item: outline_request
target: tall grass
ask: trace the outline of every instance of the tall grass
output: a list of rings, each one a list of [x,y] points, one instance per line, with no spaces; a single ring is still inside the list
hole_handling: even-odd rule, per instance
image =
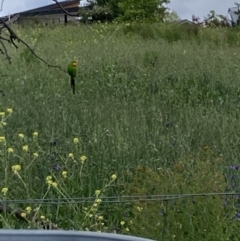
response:
[[[24,215],[37,216],[41,219],[56,223],[62,228],[126,233],[158,240],[218,240],[237,239],[238,235],[235,230],[240,225],[232,220],[237,211],[235,201],[231,199],[227,207],[223,205],[223,198],[219,196],[190,199],[185,201],[165,202],[110,204],[102,203],[101,198],[118,195],[138,195],[222,192],[231,184],[226,177],[229,171],[228,165],[238,163],[240,143],[238,131],[240,127],[239,116],[240,99],[239,76],[239,34],[233,30],[217,29],[192,29],[168,25],[144,25],[132,24],[120,25],[97,24],[89,26],[79,26],[39,28],[35,27],[15,28],[19,35],[35,49],[36,53],[53,65],[58,65],[65,69],[70,61],[76,58],[80,61],[76,82],[76,94],[72,95],[68,75],[57,68],[49,68],[37,59],[22,45],[18,50],[8,47],[13,60],[12,66],[3,61],[0,67],[1,75],[8,75],[0,79],[0,88],[4,90],[6,96],[0,96],[1,126],[0,138],[1,182],[2,192],[2,199],[56,199],[64,198],[68,204],[60,204],[60,200],[51,205],[25,203],[13,206],[27,209]],[[26,225],[13,217],[2,214],[2,226],[12,228],[36,226],[34,222]],[[93,203],[76,204],[71,203],[72,198],[93,197]]]

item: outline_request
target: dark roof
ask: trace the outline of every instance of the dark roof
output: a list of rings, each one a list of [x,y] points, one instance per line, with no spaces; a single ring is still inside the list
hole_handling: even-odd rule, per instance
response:
[[[187,23],[188,24],[195,24],[195,23],[187,19],[182,19],[184,20],[179,20],[176,22],[180,25],[185,24]]]
[[[54,14],[63,13],[63,12],[58,5],[59,4],[53,3],[55,4],[46,5],[46,6],[28,10],[23,12],[20,12],[19,15],[23,17],[28,17],[32,16],[41,15]],[[59,2],[63,8],[67,10],[69,13],[78,12],[79,10],[78,4],[79,5],[81,0],[67,0]],[[8,16],[4,16],[0,18],[8,21]],[[16,15],[14,14],[10,16],[13,17],[11,16]]]
[[[41,15],[54,14],[61,13],[63,12],[58,5],[58,4],[55,3],[55,4],[46,5],[46,6],[26,11],[20,13],[20,16],[24,16],[25,17],[30,16]],[[78,12],[79,10],[79,9],[78,5],[80,4],[80,0],[70,0],[66,1],[60,2],[61,6],[69,12]]]

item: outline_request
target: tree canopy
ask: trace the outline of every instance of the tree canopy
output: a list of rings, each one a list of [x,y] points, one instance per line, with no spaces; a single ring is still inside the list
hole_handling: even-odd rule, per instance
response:
[[[165,5],[169,3],[171,1],[169,0],[114,0],[88,0],[89,4],[94,7],[99,9],[104,8],[105,13],[107,8],[110,13],[111,13],[111,19],[116,19],[116,18],[121,21],[152,21],[150,22],[157,21],[163,21],[164,16],[167,9]]]

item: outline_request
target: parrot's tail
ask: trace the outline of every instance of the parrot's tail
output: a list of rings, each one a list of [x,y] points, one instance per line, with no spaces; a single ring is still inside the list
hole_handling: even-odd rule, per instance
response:
[[[74,77],[71,76],[71,86],[73,93],[74,95],[75,93],[75,81]]]

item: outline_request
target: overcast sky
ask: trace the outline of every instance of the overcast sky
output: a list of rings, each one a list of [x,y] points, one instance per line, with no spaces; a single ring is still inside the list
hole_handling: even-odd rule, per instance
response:
[[[226,16],[229,8],[235,6],[234,4],[235,0],[170,0],[171,3],[167,6],[172,10],[175,10],[182,20],[186,18],[190,20],[193,13],[194,14],[202,19],[212,10],[215,10],[216,13]],[[0,16],[4,16],[10,14],[19,12],[39,7],[53,3],[53,0],[4,0],[3,10],[0,12]]]

